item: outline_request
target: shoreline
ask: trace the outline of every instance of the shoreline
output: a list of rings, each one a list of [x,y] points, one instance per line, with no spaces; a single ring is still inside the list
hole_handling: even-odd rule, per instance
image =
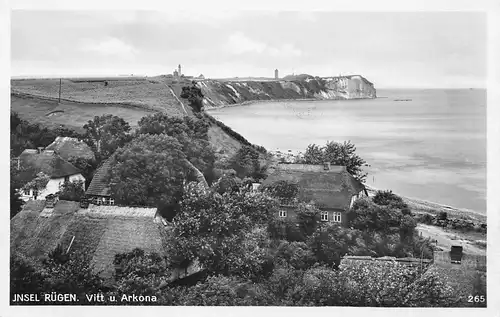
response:
[[[362,100],[367,100],[376,99],[380,97],[370,98],[349,98],[339,97],[334,99],[316,98],[310,98],[288,99],[272,99],[254,100],[250,100],[238,103],[232,104],[228,104],[217,106],[209,105],[211,106],[204,106],[204,111],[208,112],[214,110],[233,107],[248,106],[257,103],[280,102],[293,102],[298,101],[296,102],[313,101],[339,101]]]
[[[324,99],[306,98],[303,98],[299,99],[276,99],[256,100],[252,100],[241,102],[242,103],[229,104],[218,106],[209,106],[211,107],[203,106],[205,107],[204,111],[209,112],[209,111],[221,109],[226,108],[236,107],[249,106],[256,103],[278,102],[304,101],[310,101],[331,100],[336,100],[338,99]],[[344,99],[340,99],[338,100],[343,100]]]

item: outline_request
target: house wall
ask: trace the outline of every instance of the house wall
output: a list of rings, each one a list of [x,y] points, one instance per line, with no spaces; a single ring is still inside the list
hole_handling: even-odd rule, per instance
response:
[[[328,222],[333,222],[334,218],[334,213],[339,212],[341,212],[341,224],[345,226],[347,225],[347,218],[346,213],[344,210],[338,209],[331,209],[327,210],[322,210],[328,212]],[[286,212],[286,218],[294,221],[297,219],[297,215],[296,208],[294,207],[284,206],[279,209],[281,210],[285,210]],[[276,216],[279,217],[279,212],[277,212]]]
[[[36,200],[44,200],[46,196],[50,194],[54,194],[60,190],[60,186],[64,183],[65,178],[64,177],[60,178],[54,178],[49,180],[45,189],[39,192]],[[69,181],[71,182],[79,180],[82,180],[84,184],[83,185],[85,191],[85,178],[80,174],[77,174],[69,176]],[[30,190],[29,195],[25,195],[24,191],[21,191],[21,199],[27,201],[34,198],[33,194],[33,190]]]

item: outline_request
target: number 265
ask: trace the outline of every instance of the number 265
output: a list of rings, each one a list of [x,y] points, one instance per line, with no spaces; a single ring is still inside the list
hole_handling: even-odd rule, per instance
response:
[[[481,302],[485,302],[485,297],[484,295],[480,295],[479,297],[479,295],[475,296],[469,295],[468,298],[468,302],[473,303],[473,302],[477,303]]]

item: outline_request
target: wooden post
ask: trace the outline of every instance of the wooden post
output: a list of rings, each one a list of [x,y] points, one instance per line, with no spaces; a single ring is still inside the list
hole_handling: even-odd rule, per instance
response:
[[[59,104],[61,101],[61,90],[62,80],[60,77],[59,88]]]
[[[68,253],[71,247],[75,237],[74,235],[73,237],[68,248],[66,252],[66,255]]]

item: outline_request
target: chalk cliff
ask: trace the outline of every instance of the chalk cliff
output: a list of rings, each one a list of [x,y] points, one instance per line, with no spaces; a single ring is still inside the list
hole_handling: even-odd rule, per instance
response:
[[[335,100],[376,98],[376,91],[372,83],[360,75],[351,75],[353,76],[330,77],[314,77],[310,76],[304,79],[264,81],[230,81],[208,80],[199,81],[197,85],[201,88],[205,98],[204,102],[206,107],[217,107],[246,102],[260,100],[308,99],[328,99]]]

